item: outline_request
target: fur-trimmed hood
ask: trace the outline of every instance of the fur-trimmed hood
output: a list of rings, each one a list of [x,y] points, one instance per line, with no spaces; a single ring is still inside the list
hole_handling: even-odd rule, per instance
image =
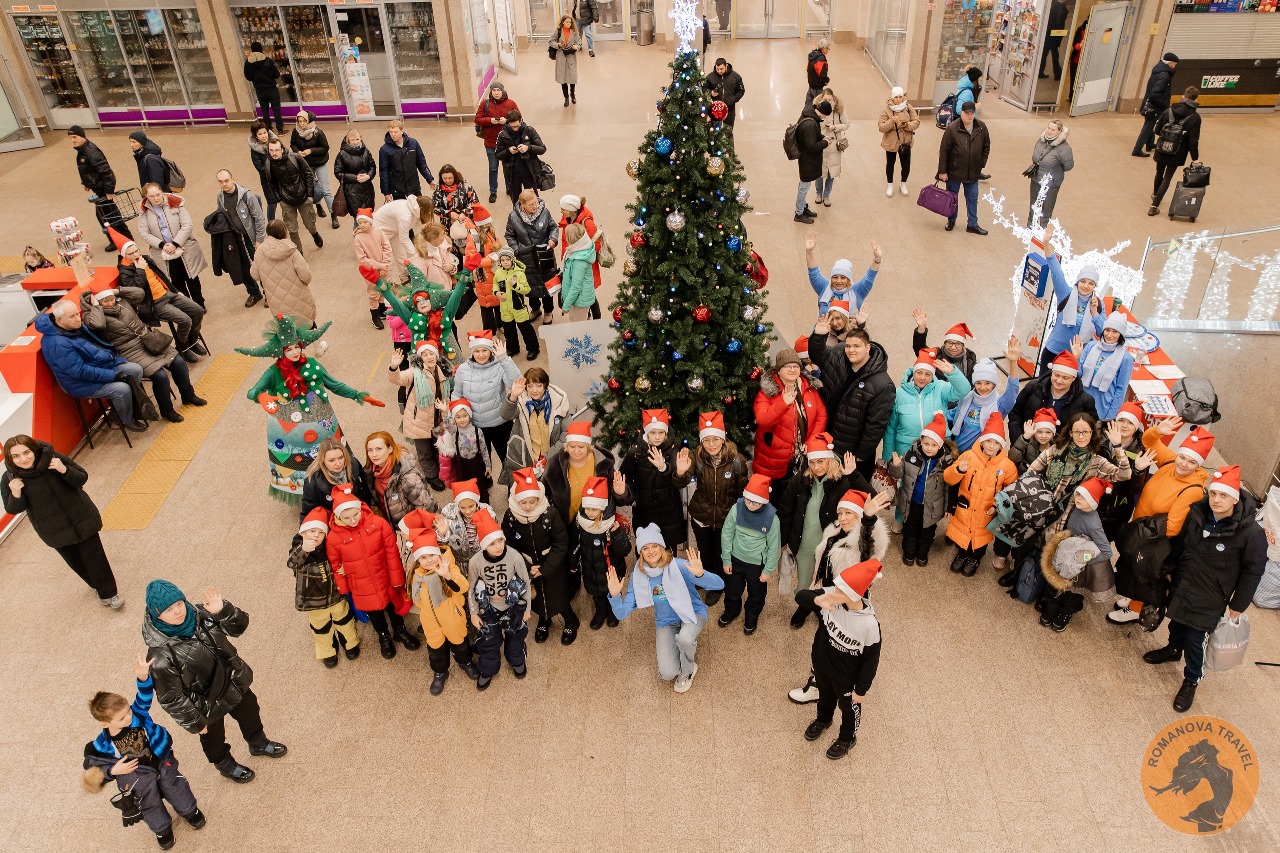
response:
[[[764,372],[759,381],[760,390],[768,397],[775,397],[783,392],[775,370],[770,369]],[[821,380],[810,376],[802,372],[799,378],[801,393],[807,389],[818,391],[823,387]]]
[[[827,526],[823,532],[823,537],[815,550],[815,566],[821,565],[829,547],[832,549],[831,556],[833,571],[837,572],[868,559],[874,558],[882,561],[887,551],[889,536],[888,526],[883,518],[877,517],[870,536],[870,554],[864,554],[865,529],[860,522],[857,529],[833,544],[832,540],[842,531],[838,522],[833,522]],[[819,575],[815,571],[815,579]]]
[[[1059,592],[1065,592],[1076,586],[1085,586],[1085,566],[1093,559],[1099,557],[1097,545],[1088,537],[1074,534],[1069,529],[1063,529],[1047,536],[1040,558],[1041,571],[1048,584]],[[1058,564],[1064,559],[1068,561],[1066,565],[1078,564],[1076,575],[1069,579],[1062,577]]]

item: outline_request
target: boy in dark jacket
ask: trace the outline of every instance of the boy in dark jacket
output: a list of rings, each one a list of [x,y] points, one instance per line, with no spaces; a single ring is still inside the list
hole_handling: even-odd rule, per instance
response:
[[[608,602],[609,591],[608,580],[611,572],[622,578],[626,571],[626,561],[631,549],[631,541],[624,518],[618,517],[607,478],[599,476],[591,476],[582,489],[580,507],[569,532],[571,545],[569,564],[571,571],[579,573],[586,590],[593,600],[594,611],[590,624],[591,630],[598,630],[607,623],[610,628],[620,624]]]
[[[744,633],[749,636],[754,633],[766,600],[767,584],[778,566],[781,543],[780,526],[774,506],[770,504],[770,478],[755,473],[749,480],[742,495],[724,522],[721,547],[723,570],[725,578],[725,611],[718,620],[719,627],[726,627],[735,620],[743,605],[743,591],[747,593],[744,621]]]
[[[281,76],[278,68],[274,61],[264,53],[262,42],[253,41],[243,63],[243,75],[252,85],[258,98],[263,120],[269,124],[271,120],[271,110],[274,108],[276,132],[283,133],[283,124],[281,108],[281,100],[278,82]]]
[[[881,561],[871,559],[843,569],[835,576],[834,586],[816,590],[801,590],[795,594],[800,608],[820,614],[819,627],[812,644],[811,661],[819,693],[817,717],[804,731],[805,740],[816,741],[833,722],[836,707],[840,706],[842,718],[838,736],[827,750],[827,757],[834,760],[844,757],[856,743],[861,713],[861,703],[852,701],[853,694],[863,697],[870,688],[877,672],[881,649],[880,627],[867,595],[870,585],[881,576]]]
[[[168,731],[152,719],[150,709],[155,695],[146,655],[140,655],[135,665],[136,695],[132,705],[120,694],[99,691],[89,703],[91,715],[105,727],[84,748],[84,787],[93,794],[108,782],[115,781],[123,796],[112,804],[121,809],[126,827],[142,819],[154,833],[161,849],[169,849],[175,844],[171,816],[163,801],[167,800],[193,828],[200,829],[206,824],[187,779],[178,771],[178,762],[172,751],[172,739]]]
[[[958,457],[957,447],[947,438],[948,429],[944,415],[939,411],[902,458],[895,451],[888,467],[888,475],[898,483],[895,502],[898,519],[902,524],[903,565],[926,566],[938,524],[950,509],[950,491],[943,479],[943,473]]]
[[[170,192],[169,177],[169,169],[163,158],[161,148],[153,141],[148,138],[144,132],[139,130],[129,134],[129,143],[138,168],[139,180],[139,188],[144,187],[149,183],[155,183],[166,193]]]
[[[627,484],[627,496],[618,501],[625,505],[633,505],[633,523],[638,529],[652,523],[657,524],[673,553],[677,546],[686,542],[687,534],[683,504],[674,480],[675,458],[673,443],[669,438],[670,415],[666,410],[642,410],[643,439],[634,445],[623,460],[619,469]]]
[[[289,553],[287,564],[294,574],[296,582],[295,605],[297,611],[306,612],[315,643],[316,658],[328,668],[337,667],[339,644],[343,646],[348,660],[355,660],[360,654],[358,633],[354,615],[346,598],[338,591],[324,545],[329,531],[329,511],[323,507],[315,507],[303,520],[299,529],[299,535]]]
[[[480,632],[477,644],[479,676],[476,689],[485,691],[501,667],[501,658],[504,653],[517,679],[523,679],[527,674],[526,652],[527,622],[531,615],[530,576],[525,558],[515,549],[508,547],[505,536],[497,521],[488,509],[476,510],[473,519],[480,550],[471,557],[468,566],[468,601],[473,626]]]
[[[732,441],[727,441],[722,412],[710,412],[699,415],[699,447],[691,453],[686,447],[676,455],[675,474],[672,481],[676,489],[683,489],[692,482],[696,487],[687,504],[698,552],[703,556],[705,570],[723,576],[720,554],[720,542],[723,524],[748,479],[747,464]],[[720,600],[722,591],[716,590],[706,592],[705,602],[709,607]]]
[[[552,617],[562,615],[565,626],[560,640],[563,646],[575,642],[579,621],[570,603],[576,590],[576,579],[569,578],[565,562],[569,546],[568,534],[560,516],[551,506],[532,468],[525,468],[514,471],[508,508],[501,525],[507,540],[527,561],[535,595],[532,604],[538,616],[538,624],[535,630],[535,643],[547,641]]]
[[[821,178],[823,153],[829,142],[823,135],[821,124],[823,119],[831,114],[833,108],[831,102],[823,101],[818,103],[807,103],[796,124],[795,139],[799,154],[798,160],[799,182],[797,188],[794,221],[809,224],[814,222],[817,214],[807,204],[809,185]]]

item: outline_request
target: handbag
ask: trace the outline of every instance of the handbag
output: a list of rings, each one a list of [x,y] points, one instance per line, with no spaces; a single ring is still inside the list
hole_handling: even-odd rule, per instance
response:
[[[782,596],[789,598],[793,597],[798,575],[798,565],[794,555],[787,549],[782,549],[779,555],[776,576],[778,580],[777,589]]]
[[[601,268],[611,268],[616,261],[616,257],[602,230],[598,232],[597,260]]]
[[[1198,162],[1193,162],[1184,168],[1182,185],[1187,188],[1193,188],[1208,187],[1210,183],[1211,167]]]
[[[539,191],[549,191],[554,189],[556,185],[555,173],[552,167],[543,161],[541,172],[538,177],[537,182]]]
[[[899,142],[896,151],[898,156],[903,159],[908,158],[912,147],[910,143],[901,141],[901,136],[900,129],[895,122],[894,130]]]
[[[926,186],[921,189],[917,201],[917,205],[949,219],[956,218],[958,211],[958,193],[948,190],[939,179],[933,186]]]
[[[164,354],[173,342],[172,336],[158,329],[150,329],[141,336],[141,343],[144,349],[152,356],[159,356]]]
[[[557,47],[553,42],[548,45],[548,51],[549,59],[553,61],[557,60]]]
[[[1035,164],[1031,164],[1027,169],[1022,172],[1022,176],[1028,178],[1034,179],[1037,172],[1038,168]]]
[[[333,201],[331,207],[331,213],[333,218],[342,218],[349,215],[349,208],[343,187],[339,181],[339,187],[333,197]]]
[[[1235,667],[1244,662],[1251,632],[1247,614],[1242,613],[1238,618],[1233,619],[1227,616],[1221,618],[1216,628],[1209,638],[1205,649],[1204,666],[1206,671],[1224,671]]]
[[[155,405],[144,389],[139,378],[127,375],[124,379],[130,387],[133,397],[135,418],[144,421],[159,421],[159,415]]]

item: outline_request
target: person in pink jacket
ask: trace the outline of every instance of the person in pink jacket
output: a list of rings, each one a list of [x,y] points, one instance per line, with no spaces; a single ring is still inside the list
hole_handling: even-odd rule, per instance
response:
[[[390,242],[382,230],[374,226],[372,212],[370,208],[362,208],[357,213],[353,243],[359,266],[377,270],[384,278],[390,271],[393,257]],[[372,321],[375,328],[382,331],[386,318],[386,307],[374,284],[366,279],[366,293]]]

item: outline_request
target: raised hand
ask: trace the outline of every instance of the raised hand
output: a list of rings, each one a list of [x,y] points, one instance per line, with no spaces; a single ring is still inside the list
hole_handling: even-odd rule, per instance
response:
[[[1021,356],[1021,348],[1019,339],[1014,335],[1010,335],[1008,342],[1006,346],[1005,354],[1009,364],[1012,376],[1012,370],[1017,364]]]
[[[627,486],[625,476],[619,471],[615,471],[612,480],[612,485],[615,495],[622,497],[626,492]]]
[[[615,568],[610,566],[608,570],[607,582],[609,591],[612,597],[617,597],[622,594],[624,587],[622,580],[618,576]]]
[[[1070,350],[1074,358],[1078,361],[1083,352],[1084,346],[1081,337],[1078,335],[1072,338],[1070,345]]]
[[[917,307],[912,310],[912,318],[915,323],[916,327],[919,332],[926,332],[928,324],[928,318],[927,313],[922,309]]]
[[[945,376],[950,374],[955,370],[955,366],[952,363],[945,359],[937,359],[935,362],[935,368]]]
[[[148,679],[150,675],[150,667],[151,661],[148,661],[145,654],[139,654],[134,666],[133,672],[137,681],[144,681]]]
[[[883,257],[882,249],[876,240],[872,240],[871,243],[874,264],[877,265],[881,264]]]
[[[522,375],[513,382],[509,395],[510,401],[514,401],[526,390],[527,382],[526,380]]]
[[[1184,426],[1185,422],[1181,417],[1174,416],[1158,420],[1155,425],[1158,432],[1162,435],[1172,435],[1177,432]]]
[[[683,476],[689,470],[692,465],[692,458],[688,448],[682,448],[676,456],[676,474]]]
[[[686,552],[686,562],[691,571],[695,576],[699,577],[703,575],[704,571],[700,555],[696,547],[689,546]]]
[[[902,460],[899,454],[895,451],[891,457],[890,464],[895,467],[900,465]]]
[[[865,305],[860,307],[858,311],[854,315],[851,322],[857,327],[865,327],[869,316],[869,309]]]
[[[1109,422],[1106,430],[1106,434],[1111,444],[1115,447],[1122,447],[1124,443],[1124,439],[1118,423],[1114,420]]]
[[[648,453],[648,458],[651,464],[660,472],[665,472],[667,467],[664,453],[660,448],[656,447],[650,446]]]
[[[891,490],[887,489],[877,493],[867,500],[864,505],[864,518],[872,516],[887,508],[892,502],[894,495]]]
[[[1137,456],[1135,460],[1134,466],[1136,470],[1140,471],[1156,468],[1156,455],[1154,451],[1149,451],[1145,450]]]
[[[818,335],[827,335],[830,331],[830,327],[825,318],[817,321],[814,327],[814,333]]]
[[[223,607],[224,603],[221,592],[213,587],[207,587],[203,593],[204,599],[204,607],[210,613],[218,613]]]
[[[856,469],[858,461],[852,452],[846,452],[843,457],[842,472],[845,476],[852,474]]]
[[[818,236],[815,230],[808,230],[805,235],[805,248],[807,252],[815,251],[818,245]]]
[[[1035,428],[1035,422],[1029,419],[1024,422],[1023,433],[1023,438],[1030,440],[1034,434]]]
[[[794,404],[798,395],[798,390],[796,385],[792,384],[788,384],[782,391],[784,403],[789,407]]]
[[[962,474],[966,473],[969,469],[969,463],[967,459],[961,459],[957,465],[958,472]]]

